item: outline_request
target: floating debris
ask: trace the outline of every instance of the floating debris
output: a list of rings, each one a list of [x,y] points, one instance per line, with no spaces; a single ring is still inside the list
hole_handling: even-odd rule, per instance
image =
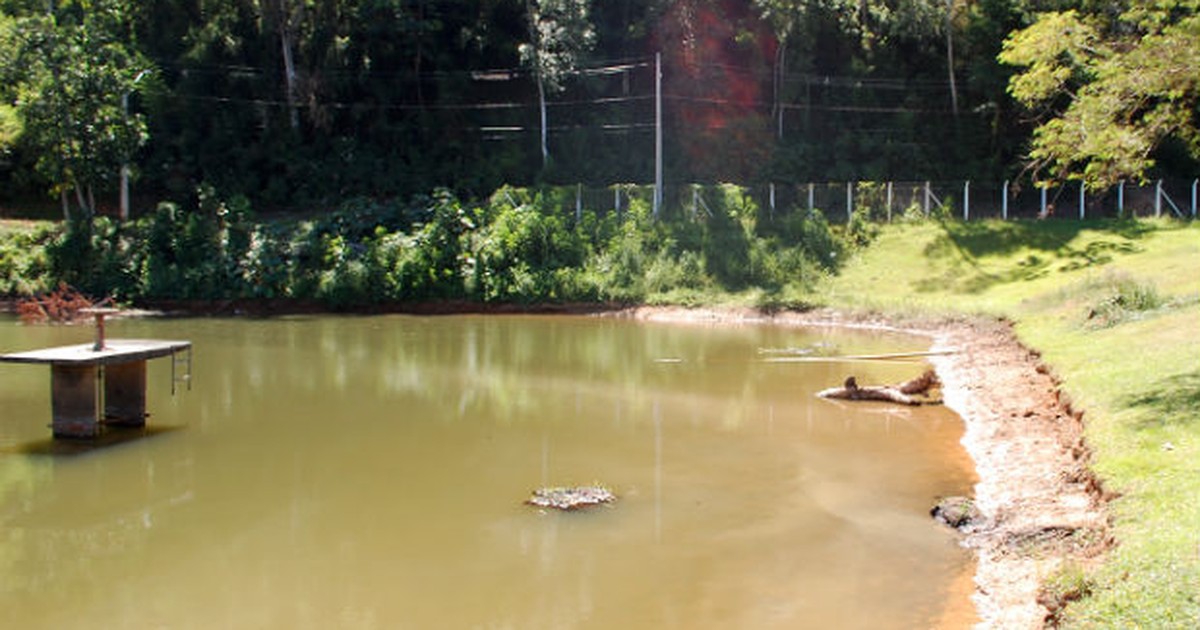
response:
[[[580,487],[563,487],[543,488],[535,490],[531,498],[526,501],[527,504],[546,508],[552,508],[567,511],[583,508],[614,501],[617,497],[609,490],[601,486],[582,486]]]

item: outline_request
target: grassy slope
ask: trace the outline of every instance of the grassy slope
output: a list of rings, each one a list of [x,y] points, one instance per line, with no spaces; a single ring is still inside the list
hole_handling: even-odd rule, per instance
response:
[[[822,289],[822,301],[836,307],[919,313],[987,313],[1013,318],[1024,342],[1038,349],[1064,380],[1064,388],[1086,412],[1086,434],[1095,452],[1095,468],[1121,498],[1112,504],[1119,544],[1104,567],[1095,573],[1093,595],[1070,607],[1071,622],[1086,627],[1200,627],[1200,225],[1165,222],[1113,223],[1045,222],[899,225],[886,227],[876,242]],[[1112,321],[1094,314],[1113,301],[1117,284],[1152,287],[1163,305],[1145,310],[1123,311]]]

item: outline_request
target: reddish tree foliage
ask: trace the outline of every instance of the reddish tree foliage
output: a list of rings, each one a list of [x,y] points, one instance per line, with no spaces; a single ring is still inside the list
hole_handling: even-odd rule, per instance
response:
[[[82,309],[102,306],[111,303],[111,298],[105,298],[99,301],[94,301],[65,283],[60,283],[57,289],[42,295],[20,300],[17,305],[18,314],[22,322],[27,324],[38,323],[75,323],[86,319],[87,314],[81,313]]]

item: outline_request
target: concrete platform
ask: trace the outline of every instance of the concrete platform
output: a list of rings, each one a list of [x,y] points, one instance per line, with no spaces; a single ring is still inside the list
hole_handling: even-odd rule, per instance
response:
[[[50,365],[51,369],[51,408],[53,436],[57,438],[93,438],[98,436],[104,424],[132,427],[144,427],[146,415],[146,361],[191,349],[191,342],[173,340],[101,339],[102,349],[95,349],[97,344],[81,344],[0,355],[0,362]]]
[[[191,342],[174,340],[116,339],[106,339],[102,350],[95,350],[93,344],[79,344],[0,355],[0,362],[82,366],[91,365],[106,365],[148,360],[174,354],[191,347]]]

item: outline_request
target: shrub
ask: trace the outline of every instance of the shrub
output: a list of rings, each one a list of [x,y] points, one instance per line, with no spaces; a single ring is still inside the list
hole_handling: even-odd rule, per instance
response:
[[[1153,310],[1162,306],[1164,302],[1152,284],[1140,282],[1125,274],[1110,273],[1105,275],[1099,282],[1093,283],[1089,288],[1100,293],[1101,297],[1093,302],[1088,312],[1087,319],[1100,327],[1112,326],[1135,318],[1144,312]]]

